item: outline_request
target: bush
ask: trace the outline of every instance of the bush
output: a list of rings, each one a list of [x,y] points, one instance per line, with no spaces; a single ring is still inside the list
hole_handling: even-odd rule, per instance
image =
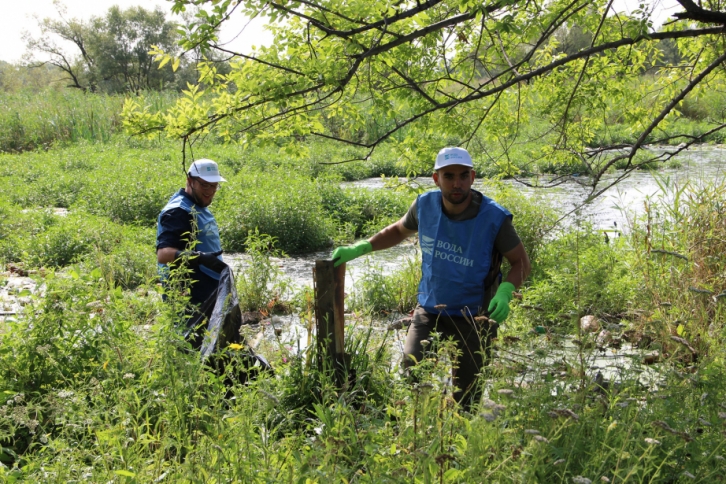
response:
[[[332,224],[323,207],[322,198],[318,185],[311,180],[278,170],[271,170],[259,173],[241,173],[227,183],[215,199],[214,212],[217,219],[225,250],[241,252],[246,249],[248,232],[257,230],[276,239],[279,249],[289,253],[309,252],[327,247],[331,244]]]
[[[547,317],[551,318],[574,311],[578,315],[590,314],[609,315],[621,314],[630,308],[636,300],[639,285],[638,275],[633,272],[631,262],[625,255],[629,253],[626,238],[615,238],[608,244],[602,234],[595,230],[587,223],[580,227],[569,227],[567,232],[543,246],[537,262],[538,267],[529,287],[525,292],[526,302],[543,308]]]
[[[240,307],[244,311],[256,311],[260,310],[271,311],[277,308],[288,296],[289,284],[284,278],[281,270],[271,261],[270,257],[280,257],[286,255],[274,248],[276,240],[269,235],[261,234],[256,230],[249,233],[245,241],[249,258],[247,267],[237,275],[237,289]]]
[[[420,256],[408,258],[401,263],[402,267],[391,274],[385,275],[381,266],[371,263],[369,258],[365,260],[367,265],[362,277],[357,281],[348,300],[350,310],[378,313],[388,311],[396,311],[400,313],[408,313],[414,309],[417,303],[418,287],[421,276],[421,265]]]
[[[412,197],[407,194],[386,189],[378,190],[373,190],[358,188],[341,188],[327,180],[318,180],[324,208],[329,213],[332,220],[340,227],[349,227],[344,238],[339,242],[350,242],[354,239],[372,235],[389,224],[401,218],[407,211],[412,201]]]

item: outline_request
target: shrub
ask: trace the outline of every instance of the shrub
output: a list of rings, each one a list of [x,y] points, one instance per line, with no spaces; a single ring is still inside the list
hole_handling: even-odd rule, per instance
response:
[[[283,277],[282,271],[271,261],[270,257],[280,257],[286,255],[274,248],[276,240],[269,235],[261,234],[256,230],[250,232],[245,241],[248,256],[247,267],[237,274],[237,289],[240,307],[244,311],[253,311],[262,310],[271,311],[287,297],[289,289],[289,284]]]
[[[388,275],[384,274],[381,266],[370,262],[370,258],[366,259],[366,268],[361,278],[357,280],[355,286],[351,291],[351,295],[348,299],[349,308],[356,311],[374,312],[395,311],[402,313],[408,313],[414,309],[417,303],[418,287],[421,276],[421,264],[419,256],[411,256],[402,261],[400,269]]]
[[[580,227],[569,227],[565,233],[543,246],[537,262],[539,266],[525,294],[526,301],[541,307],[550,318],[573,311],[580,315],[590,313],[615,315],[625,312],[636,300],[639,284],[637,275],[632,271],[631,262],[627,257],[628,246],[625,238],[617,238],[608,243],[602,234],[595,230],[588,224],[584,224]]]
[[[214,213],[218,221],[224,249],[228,251],[243,251],[247,245],[246,240],[249,232],[257,230],[276,239],[278,248],[288,253],[298,253],[318,250],[331,245],[332,225],[323,208],[322,197],[317,185],[312,180],[276,170],[257,173],[241,173],[231,180],[218,194],[219,200],[215,199]]]
[[[349,237],[349,240],[340,240],[340,242],[350,242],[356,238],[372,235],[389,224],[401,218],[407,211],[414,197],[403,193],[385,189],[379,190],[373,190],[358,188],[341,188],[327,180],[318,180],[324,208],[329,213],[331,218],[338,226],[348,227],[343,238]]]

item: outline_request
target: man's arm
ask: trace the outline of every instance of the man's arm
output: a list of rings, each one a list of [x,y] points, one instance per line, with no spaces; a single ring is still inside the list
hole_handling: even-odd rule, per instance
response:
[[[172,262],[175,260],[177,251],[182,250],[172,247],[165,247],[157,250],[156,255],[157,253],[157,262],[161,264],[167,264]]]
[[[410,236],[416,233],[416,231],[408,229],[403,225],[403,218],[388,226],[369,239],[373,251],[382,250],[395,246]]]
[[[524,281],[529,275],[531,271],[531,266],[529,258],[521,241],[515,248],[503,254],[504,257],[509,261],[511,268],[504,282],[508,282],[512,284],[518,289]]]
[[[376,234],[368,240],[361,240],[352,245],[348,246],[338,247],[333,251],[332,258],[335,267],[376,250],[381,250],[393,247],[415,232],[404,227],[402,219],[385,228]]]
[[[170,210],[162,214],[159,221],[161,228],[160,234],[157,236],[156,247],[157,262],[161,264],[168,264],[172,262],[176,259],[176,252],[185,250],[187,246],[187,241],[192,230],[192,223],[193,215],[179,207]]]

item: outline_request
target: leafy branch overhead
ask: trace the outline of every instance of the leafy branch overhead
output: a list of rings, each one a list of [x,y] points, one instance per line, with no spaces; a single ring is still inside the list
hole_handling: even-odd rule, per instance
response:
[[[299,139],[310,135],[336,140],[353,148],[354,158],[368,158],[383,141],[400,145],[402,160],[429,160],[442,144],[461,144],[483,153],[484,160],[515,176],[521,171],[522,157],[533,164],[544,159],[553,165],[577,162],[593,175],[593,195],[602,174],[614,165],[629,171],[652,161],[666,161],[677,151],[724,128],[724,119],[704,119],[696,131],[680,132],[677,127],[681,108],[688,97],[723,91],[726,11],[721,2],[678,0],[683,10],[656,32],[647,3],[628,16],[613,10],[612,1],[442,0],[388,2],[375,0],[270,1],[254,0],[175,0],[174,9],[178,14],[193,6],[198,9],[193,21],[183,31],[183,48],[227,56],[232,70],[222,73],[214,61],[199,64],[200,87],[190,88],[175,106],[161,114],[145,106],[142,99],[126,104],[128,131],[137,134],[161,130],[188,143],[211,133],[229,141],[248,142],[254,139]],[[234,52],[217,42],[218,27],[234,15],[266,17],[275,41],[248,54]],[[652,144],[680,144],[677,149],[656,153],[641,149]],[[420,173],[429,165],[408,161],[411,173]],[[623,126],[616,137],[609,131],[613,125]],[[162,50],[156,50],[157,58],[170,60]],[[332,162],[346,161],[351,150],[341,150],[347,154]]]

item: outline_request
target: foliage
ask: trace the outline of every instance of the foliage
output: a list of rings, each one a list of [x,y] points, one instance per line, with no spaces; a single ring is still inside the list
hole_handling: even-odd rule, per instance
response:
[[[163,89],[174,82],[175,75],[170,66],[165,69],[156,68],[152,61],[152,45],[174,53],[178,53],[176,24],[166,20],[164,12],[159,8],[149,11],[141,7],[131,7],[123,11],[117,6],[112,6],[103,17],[93,17],[87,21],[66,17],[63,5],[56,2],[59,19],[46,18],[38,22],[42,34],[36,39],[27,34],[26,39],[31,64],[38,65],[49,63],[62,71],[70,86],[85,91],[116,93],[129,91],[135,93],[147,89]],[[78,52],[72,53],[66,52],[59,41],[72,44]]]
[[[637,221],[631,236],[637,263],[642,272],[644,298],[650,302],[639,323],[648,330],[667,338],[674,334],[694,341],[694,347],[700,354],[710,351],[709,346],[703,338],[705,334],[718,335],[726,314],[723,303],[726,293],[726,269],[723,256],[726,227],[724,220],[726,180],[720,179],[701,185],[675,183],[666,178],[660,180],[661,191],[655,199],[647,201],[647,210],[642,220]],[[686,349],[670,344],[671,351],[682,353]]]
[[[726,380],[722,365],[710,360],[687,377],[664,366],[658,388],[644,389],[637,376],[646,370],[636,361],[618,375],[619,384],[604,391],[580,381],[580,367],[570,361],[548,359],[544,339],[534,339],[499,350],[513,357],[534,347],[527,364],[547,372],[527,372],[525,389],[521,364],[499,357],[488,373],[492,385],[487,399],[469,415],[452,402],[444,377],[450,370],[454,354],[447,342],[435,342],[418,367],[419,385],[412,385],[397,377],[386,341],[396,335],[369,327],[350,331],[345,343],[352,358],[349,384],[343,392],[334,388],[332,372],[316,369],[314,347],[278,366],[278,378],[262,376],[247,385],[234,385],[227,401],[221,379],[206,371],[194,355],[179,350],[180,339],[173,327],[174,307],[137,294],[108,289],[91,271],[48,276],[46,296],[35,296],[32,306],[10,332],[0,333],[0,388],[5,397],[0,409],[0,475],[5,480],[49,481],[133,479],[146,482],[163,477],[175,481],[205,482],[215,479],[250,482],[325,480],[474,482],[519,480],[541,482],[590,480],[670,482],[688,474],[705,481],[717,480],[723,469],[724,441],[719,431]],[[267,351],[291,355],[271,342]]]
[[[237,289],[240,307],[244,311],[262,311],[271,312],[280,304],[288,299],[289,283],[284,279],[281,271],[271,258],[284,257],[285,254],[274,248],[276,241],[274,237],[264,234],[260,234],[258,229],[250,231],[245,239],[247,259],[245,260],[247,267],[237,275]]]
[[[512,160],[521,153],[528,157],[515,165],[532,165],[543,159],[555,166],[581,166],[594,175],[591,182],[595,191],[603,173],[621,161],[628,171],[653,161],[653,156],[637,157],[641,148],[651,143],[665,144],[678,137],[686,144],[702,141],[706,135],[724,129],[723,116],[708,120],[693,133],[670,132],[682,103],[710,92],[723,96],[722,46],[723,5],[713,1],[701,6],[686,0],[678,2],[684,11],[675,13],[677,20],[656,33],[648,3],[627,16],[613,11],[609,1],[544,2],[514,1],[486,2],[434,1],[390,5],[386,2],[340,2],[275,4],[254,0],[248,2],[175,0],[174,11],[181,12],[193,5],[199,9],[187,26],[182,42],[186,49],[220,50],[214,30],[233,15],[263,16],[269,20],[274,42],[250,55],[232,54],[231,71],[222,75],[213,63],[200,63],[199,78],[207,88],[190,87],[176,105],[164,111],[144,109],[139,103],[126,104],[125,113],[130,133],[149,135],[158,129],[185,143],[213,132],[227,141],[285,139],[291,152],[300,151],[299,140],[307,135],[333,139],[361,151],[355,158],[366,159],[384,142],[393,144],[406,165],[407,174],[422,174],[420,160],[431,160],[447,139],[475,149],[482,140],[485,146],[498,148],[494,159],[508,175],[519,172]],[[623,126],[621,138],[592,150],[598,132],[605,131],[615,116]],[[666,65],[662,40],[676,43],[678,55],[669,55]],[[654,72],[653,82],[637,83],[645,72]],[[333,161],[350,159],[348,150],[341,150]],[[540,145],[528,151],[516,148],[535,141]],[[667,162],[673,152],[654,159]]]
[[[30,268],[47,267],[59,268],[79,261],[85,257],[95,253],[99,256],[113,254],[118,263],[126,266],[124,271],[132,271],[136,274],[128,276],[136,279],[148,276],[151,259],[147,248],[153,238],[150,230],[140,231],[120,226],[104,218],[96,217],[82,211],[54,214],[49,211],[41,211],[17,217],[13,214],[20,209],[11,205],[2,205],[2,211],[11,214],[9,222],[0,224],[0,256],[6,262],[22,262]],[[139,258],[135,253],[146,254]],[[111,259],[103,262],[112,264]]]
[[[0,61],[0,92],[5,93],[16,93],[28,91],[38,93],[48,90],[62,90],[61,86],[54,82],[58,75],[58,70],[53,66],[48,65],[36,68]]]
[[[242,172],[227,183],[217,196],[214,209],[225,249],[232,251],[243,251],[247,245],[246,239],[249,232],[255,230],[273,237],[281,250],[290,253],[308,252],[330,245],[331,226],[329,217],[325,214],[320,193],[315,182],[304,177],[274,169],[265,172],[253,173]]]
[[[89,95],[76,91],[60,91],[53,89],[28,90],[0,94],[0,152],[17,152],[36,149],[47,149],[58,143],[86,141],[108,143],[113,142],[122,130],[122,122],[120,116],[123,100],[122,96],[102,94]],[[149,93],[146,101],[160,108],[173,102],[176,97],[166,93]]]
[[[594,230],[590,224],[583,222],[578,226],[570,227],[558,237],[544,245],[542,252],[533,266],[538,268],[533,275],[530,288],[525,292],[525,302],[544,311],[542,318],[550,324],[570,323],[571,315],[595,314],[599,316],[620,315],[643,302],[638,293],[640,280],[633,270],[633,262],[627,242],[622,238],[613,238],[609,243],[604,233]]]
[[[421,276],[421,267],[420,256],[410,256],[401,262],[401,267],[387,276],[380,265],[370,262],[366,259],[366,266],[362,276],[355,283],[355,287],[349,296],[348,305],[351,310],[372,313],[395,311],[399,313],[407,314],[415,308],[417,303],[418,287]]]
[[[323,205],[337,226],[343,227],[344,233],[337,238],[340,243],[348,243],[357,238],[371,236],[386,226],[402,217],[406,212],[412,201],[412,196],[402,192],[390,190],[374,190],[350,188],[343,188],[336,186],[329,186],[334,182],[319,179],[318,183],[323,199]]]

